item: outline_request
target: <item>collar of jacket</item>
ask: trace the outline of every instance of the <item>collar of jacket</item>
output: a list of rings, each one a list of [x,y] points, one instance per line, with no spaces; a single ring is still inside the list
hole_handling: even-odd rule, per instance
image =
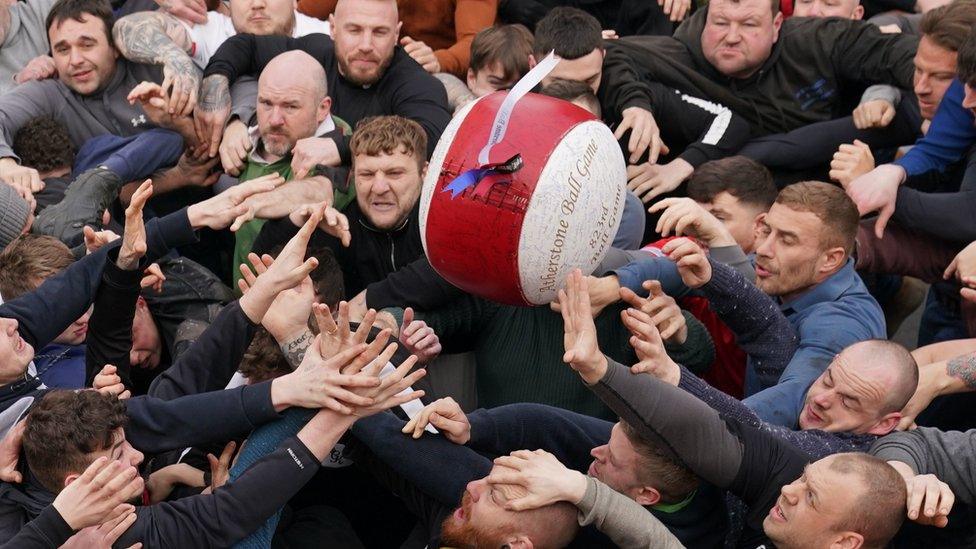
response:
[[[704,28],[708,11],[707,7],[697,11],[694,15],[681,24],[674,34],[674,38],[683,43],[699,68],[711,79],[729,86],[734,89],[749,86],[762,78],[778,60],[781,53],[785,27],[789,20],[785,21],[781,27],[777,41],[773,44],[770,54],[760,68],[752,75],[743,79],[728,77],[718,71],[705,57],[701,45],[701,38]]]

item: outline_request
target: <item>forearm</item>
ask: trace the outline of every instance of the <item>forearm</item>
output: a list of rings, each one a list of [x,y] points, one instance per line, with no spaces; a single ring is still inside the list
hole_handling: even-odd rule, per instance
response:
[[[609,537],[614,544],[623,549],[681,549],[685,547],[658,519],[635,501],[624,495],[615,491],[593,477],[587,477],[587,486],[585,495],[576,505],[579,510],[578,519],[580,526],[592,525]]]
[[[310,203],[332,202],[333,195],[331,183],[327,178],[320,176],[314,176],[306,179],[290,181],[261,197],[255,211],[255,217],[262,219],[277,219],[285,217],[302,205]]]
[[[311,331],[306,329],[305,331],[293,337],[278,342],[282,352],[292,369],[297,369],[303,360],[306,352],[314,340],[314,336]]]
[[[949,485],[957,500],[969,505],[976,503],[976,479],[971,473],[976,467],[976,439],[973,431],[942,431],[931,428],[921,427],[910,431],[894,432],[881,438],[872,446],[870,453],[887,461],[898,461],[906,464],[917,474],[933,474],[941,480]]]
[[[168,400],[187,395],[216,391],[225,387],[236,371],[254,335],[256,325],[244,314],[239,303],[235,302],[224,307],[211,324],[186,352],[180,355],[173,364],[155,379],[150,386],[149,394],[157,398]]]
[[[107,364],[114,365],[124,385],[131,388],[129,353],[132,346],[132,327],[137,299],[141,290],[140,283],[142,273],[140,269],[124,270],[118,267],[111,256],[104,269],[101,282],[95,296],[93,312],[89,322],[89,333],[86,342],[86,370],[85,385],[90,386],[96,374]]]
[[[605,404],[678,463],[683,463],[698,476],[720,488],[727,488],[735,479],[743,459],[743,447],[716,412],[694,397],[649,375],[634,375],[625,366],[608,359],[607,371],[600,381],[590,387]]]
[[[902,226],[915,229],[949,242],[965,244],[976,240],[976,226],[972,219],[972,212],[976,210],[976,190],[947,193],[929,193],[902,186],[898,189],[897,198],[893,220]]]
[[[193,66],[189,55],[192,50],[192,41],[184,25],[176,17],[160,11],[144,11],[134,13],[121,18],[114,25],[112,31],[116,47],[123,56],[130,61],[147,64],[167,64],[175,61],[179,64],[188,63]]]
[[[749,281],[738,271],[727,265],[722,264],[710,258],[713,278],[699,289],[709,301],[711,307],[724,323],[736,334],[736,344],[747,353],[759,374],[778,379],[788,364],[798,345],[798,339],[788,320],[773,300]]]
[[[0,544],[0,549],[54,549],[64,544],[75,533],[53,505],[49,505],[33,520],[24,525],[13,537]]]

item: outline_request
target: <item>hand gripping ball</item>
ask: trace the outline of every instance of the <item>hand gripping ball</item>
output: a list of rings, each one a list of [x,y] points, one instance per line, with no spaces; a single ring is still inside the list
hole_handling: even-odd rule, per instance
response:
[[[448,281],[467,292],[498,302],[516,305],[540,305],[554,300],[567,275],[576,267],[589,274],[603,258],[616,234],[624,204],[626,175],[624,158],[609,128],[589,113],[569,102],[530,93],[518,99],[506,117],[507,129],[500,130],[504,137],[490,148],[487,163],[479,163],[479,154],[493,132],[498,132],[496,116],[508,92],[497,92],[470,104],[457,114],[445,130],[431,158],[420,201],[420,228],[425,252],[434,269]]]

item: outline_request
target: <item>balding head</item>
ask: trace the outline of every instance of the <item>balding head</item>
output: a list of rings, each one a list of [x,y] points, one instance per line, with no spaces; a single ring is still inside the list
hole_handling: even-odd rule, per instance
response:
[[[257,115],[263,153],[269,156],[265,159],[273,162],[290,153],[298,140],[314,136],[317,128],[329,115],[331,101],[327,94],[326,76],[323,67],[307,53],[295,50],[280,54],[268,63],[259,77]]]
[[[867,340],[850,345],[837,355],[825,371],[808,390],[805,403],[800,418],[800,427],[804,429],[819,429],[832,432],[847,432],[883,435],[894,429],[901,417],[901,411],[915,392],[918,382],[918,367],[910,353],[898,343],[885,340]]]
[[[262,72],[259,79],[259,89],[263,87],[274,86],[312,92],[312,96],[316,102],[320,101],[328,94],[325,70],[319,62],[306,52],[299,50],[291,50],[278,55],[270,61]]]

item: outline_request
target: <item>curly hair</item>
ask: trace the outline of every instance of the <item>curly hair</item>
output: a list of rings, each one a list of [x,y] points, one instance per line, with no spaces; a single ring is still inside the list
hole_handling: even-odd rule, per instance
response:
[[[72,391],[68,390],[54,390],[46,394],[29,412],[23,440],[23,446],[30,469],[40,483],[47,489],[56,494],[64,487],[64,478],[73,473],[81,474],[93,461],[91,453],[112,447],[116,430],[125,426],[128,420],[123,402],[111,395],[105,395],[93,390]]]
[[[60,123],[48,117],[39,117],[31,120],[15,134],[13,145],[14,152],[20,157],[22,165],[31,167],[43,173],[62,168],[70,168],[73,164],[76,151],[65,127]]]
[[[273,379],[289,373],[292,371],[288,362],[276,341],[267,330],[262,327],[257,329],[253,338],[239,366],[240,373],[248,379],[249,383],[254,384]]]

